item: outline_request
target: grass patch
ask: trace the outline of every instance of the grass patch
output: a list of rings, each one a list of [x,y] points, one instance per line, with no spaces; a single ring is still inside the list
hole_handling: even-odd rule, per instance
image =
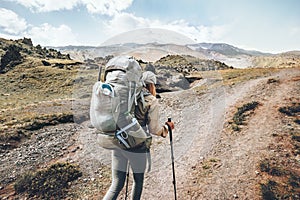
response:
[[[298,188],[299,190],[300,186],[300,175],[298,174],[292,173],[289,178],[289,185],[290,185],[294,188]]]
[[[273,78],[269,78],[271,79],[268,79],[267,83],[269,84],[274,83],[279,83],[279,79]]]
[[[291,106],[285,107],[281,107],[279,108],[279,112],[280,112],[288,116],[295,116],[299,114],[300,112],[300,103],[295,103]]]
[[[275,181],[269,181],[265,184],[261,184],[261,186],[262,196],[263,200],[277,200],[278,198],[276,196],[275,192],[277,184]]]
[[[285,171],[282,167],[275,165],[277,164],[270,163],[270,160],[267,159],[263,161],[260,164],[260,170],[263,172],[265,172],[269,174],[269,175],[276,176],[281,176],[285,175],[286,172]]]
[[[27,131],[31,131],[40,129],[46,126],[55,125],[62,123],[72,123],[74,122],[73,115],[72,113],[55,113],[51,114],[44,114],[40,115],[36,114],[24,116],[23,118],[10,120],[4,123],[0,126],[0,141],[2,142],[6,142],[11,140],[18,141],[27,136],[25,132]]]
[[[23,193],[27,193],[31,197],[36,196],[42,199],[59,199],[64,198],[67,192],[67,188],[69,187],[69,182],[73,181],[77,179],[83,175],[79,170],[78,167],[67,163],[58,163],[52,165],[47,169],[43,170],[33,173],[27,173],[17,180],[14,186],[15,190],[18,194]]]
[[[110,186],[111,182],[111,168],[106,165],[104,165],[100,164],[100,165],[96,172],[97,174],[93,180],[89,181],[83,176],[78,181],[74,182],[69,190],[68,195],[68,199],[102,199],[108,190]]]
[[[54,125],[62,123],[74,123],[73,114],[69,113],[60,113],[58,114],[50,114],[46,115],[38,116],[32,121],[27,124],[24,125],[24,129],[27,130],[37,130],[42,128],[46,126]]]
[[[47,60],[51,63],[60,65],[75,66],[71,68],[60,68],[42,65],[41,60],[37,58],[28,58],[23,63],[15,67],[15,68],[0,76],[0,84],[6,86],[0,88],[0,109],[12,109],[43,101],[51,101],[57,99],[70,99],[74,93],[87,93],[87,91],[91,93],[93,83],[97,80],[97,70],[81,70],[79,65],[76,61],[66,60]]]
[[[255,101],[245,104],[237,109],[237,111],[234,115],[232,119],[233,119],[232,129],[235,131],[239,131],[241,130],[239,126],[240,125],[244,125],[245,120],[246,122],[246,117],[248,116],[250,111],[255,110],[259,104],[258,102]]]
[[[68,98],[72,95],[75,76],[76,76],[76,70],[55,69],[51,67],[39,66],[40,67],[28,68],[30,69],[23,68],[10,71],[0,77],[0,84],[7,86],[0,89],[0,109],[10,109],[23,106],[34,103],[56,99],[61,99]]]
[[[237,69],[221,70],[219,71],[221,74],[223,78],[223,81],[225,85],[233,85],[237,83],[246,81],[259,78],[262,77],[266,77],[272,75],[272,73],[276,72],[280,69],[272,68],[248,68],[246,69]]]
[[[300,142],[300,133],[298,132],[294,132],[290,135],[292,135],[292,140],[297,141],[295,142]]]
[[[299,125],[300,123],[299,117],[300,111],[300,103],[295,103],[295,102],[290,106],[281,107],[277,110],[280,112],[286,115],[287,116],[289,116],[290,120],[294,120],[292,121],[297,125]],[[294,128],[290,133],[292,141],[292,145],[294,146],[294,153],[295,155],[299,155],[300,153],[300,135],[299,131],[294,131]]]
[[[205,170],[211,170],[216,167],[220,164],[221,160],[217,158],[212,158],[208,159],[204,161],[203,161],[202,165],[202,169]]]
[[[299,163],[295,157],[299,152],[299,142],[296,140],[300,138],[298,137],[298,133],[292,132],[289,134],[285,134],[280,137],[281,138],[281,142],[276,143],[274,147],[276,154],[269,158],[262,160],[259,164],[259,168],[262,173],[262,176],[267,178],[266,180],[267,182],[260,185],[261,191],[262,199],[266,200],[275,199],[289,199],[293,200],[295,199],[299,199],[300,189]],[[287,154],[288,151],[293,152],[294,156]],[[287,137],[283,139],[282,137]]]
[[[211,168],[211,165],[208,163],[206,163],[202,165],[202,168],[205,170],[207,170]]]
[[[261,191],[262,197],[264,200],[283,199],[295,199],[299,198],[300,187],[300,176],[287,167],[284,167],[280,165],[280,163],[273,162],[273,163],[266,159],[260,163],[260,169],[262,172],[266,172],[269,176],[270,177],[266,183],[260,185],[261,187]]]
[[[25,61],[11,70],[0,76],[0,84],[6,86],[0,88],[0,142],[11,140],[17,141],[28,136],[30,131],[37,130],[46,126],[69,122],[73,122],[72,109],[72,103],[70,99],[82,97],[88,98],[91,93],[93,83],[97,80],[97,70],[81,70],[79,65],[76,61],[60,59],[47,59],[51,66],[43,66],[40,58],[26,57]],[[52,67],[57,64],[67,66],[63,68]]]
[[[206,90],[214,88],[219,87],[222,85],[224,86],[233,85],[251,80],[259,78],[266,77],[273,75],[281,69],[271,68],[248,68],[244,69],[226,69],[222,70],[204,71],[193,73],[191,74],[196,77],[200,77],[203,79],[215,80],[209,83],[205,83],[201,86],[197,86],[194,88],[197,92],[201,94],[206,92]],[[280,81],[274,78],[270,78],[267,83],[272,83]]]
[[[268,180],[268,182],[260,185],[261,189],[261,193],[262,197],[263,200],[278,200],[287,199],[294,200],[299,199],[299,187],[295,187],[291,185],[293,184],[287,183],[289,184],[283,183],[281,183],[277,181],[272,180]],[[294,184],[299,184],[299,179],[297,183]]]

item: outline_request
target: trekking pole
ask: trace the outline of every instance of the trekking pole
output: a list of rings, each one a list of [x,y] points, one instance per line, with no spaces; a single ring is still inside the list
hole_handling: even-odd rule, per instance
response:
[[[171,153],[172,166],[173,178],[173,182],[174,190],[175,200],[177,200],[176,184],[175,173],[174,157],[173,145],[172,130],[172,129],[168,123],[165,124],[168,126],[169,135],[170,139]],[[171,122],[171,118],[168,118],[168,122]]]
[[[99,82],[101,80],[102,66],[99,66],[98,79]]]
[[[127,171],[126,178],[127,179],[126,182],[126,187],[125,196],[125,200],[127,200],[128,195],[128,191],[129,179],[129,172],[130,168],[128,163],[127,167]]]

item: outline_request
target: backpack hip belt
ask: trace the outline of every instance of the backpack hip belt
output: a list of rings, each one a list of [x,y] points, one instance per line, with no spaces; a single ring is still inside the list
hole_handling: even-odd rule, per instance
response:
[[[132,123],[131,123],[125,127],[120,129],[115,135],[120,142],[127,148],[130,148],[130,145],[124,140],[128,139],[128,135],[126,131],[127,130],[132,127],[136,124],[138,123],[136,119],[134,117],[132,120]]]

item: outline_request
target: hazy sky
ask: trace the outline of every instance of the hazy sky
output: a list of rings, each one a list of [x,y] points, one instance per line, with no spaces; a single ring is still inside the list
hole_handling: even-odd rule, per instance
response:
[[[141,28],[161,28],[175,31],[189,37],[197,42],[222,42],[246,49],[252,49],[275,53],[292,50],[300,50],[300,0],[295,0],[0,0],[0,36],[9,39],[28,37],[32,38],[34,45],[51,46],[78,45],[87,45],[98,46],[110,38],[121,33]]]

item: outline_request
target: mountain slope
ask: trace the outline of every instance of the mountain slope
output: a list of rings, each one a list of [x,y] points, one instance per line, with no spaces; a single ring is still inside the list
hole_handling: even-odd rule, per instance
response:
[[[209,53],[211,51],[217,52],[224,55],[229,56],[247,55],[252,56],[262,56],[271,55],[271,54],[259,52],[260,51],[253,51],[241,49],[228,44],[222,43],[197,43],[199,44],[195,44],[189,45],[187,46],[198,51],[201,51]]]
[[[191,44],[187,45],[169,44],[149,43],[145,44],[129,43],[125,43],[123,44],[94,47],[58,47],[57,49],[65,53],[70,54],[71,58],[82,60],[89,59],[93,59],[96,57],[104,57],[110,55],[118,55],[125,54],[130,55],[147,62],[154,62],[168,55],[189,55],[201,59],[214,60],[222,62],[229,66],[236,68],[261,67],[294,67],[300,65],[300,58],[298,55],[297,51],[279,54],[272,54],[255,51],[250,51],[238,48],[231,45],[219,43],[218,44],[208,43]]]

